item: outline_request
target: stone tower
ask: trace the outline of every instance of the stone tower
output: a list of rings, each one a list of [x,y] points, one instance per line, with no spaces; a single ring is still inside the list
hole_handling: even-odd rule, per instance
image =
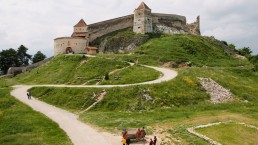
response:
[[[72,35],[72,37],[87,37],[88,35],[87,36],[88,29],[87,31],[88,27],[84,20],[82,18],[74,27],[74,31]]]
[[[139,33],[143,34],[151,32],[153,32],[152,21],[151,13],[151,9],[143,2],[142,2],[137,9],[134,10],[134,19],[133,30],[135,33]]]

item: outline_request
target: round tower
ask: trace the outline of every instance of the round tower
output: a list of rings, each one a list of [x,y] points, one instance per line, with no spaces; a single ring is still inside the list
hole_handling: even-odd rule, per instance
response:
[[[142,2],[137,9],[134,10],[134,21],[133,30],[135,33],[139,33],[143,34],[153,32],[152,22],[151,9],[143,2]]]

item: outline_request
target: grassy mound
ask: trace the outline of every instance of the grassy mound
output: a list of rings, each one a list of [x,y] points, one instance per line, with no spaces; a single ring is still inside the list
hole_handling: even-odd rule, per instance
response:
[[[49,62],[45,64],[40,67],[33,70],[32,71],[21,74],[16,77],[16,80],[22,83],[31,84],[81,84],[86,82],[92,79],[99,78],[103,78],[105,74],[116,69],[121,68],[122,68],[129,65],[128,63],[123,62],[112,59],[94,58],[88,58],[83,55],[61,55],[56,57]]]
[[[60,129],[58,125],[45,116],[32,110],[32,109],[16,100],[9,95],[11,89],[5,88],[0,90],[0,144],[12,145],[23,144],[35,144],[39,145],[54,144],[73,145],[63,130]]]
[[[87,60],[81,55],[62,55],[54,58],[50,61],[38,68],[31,70],[33,71],[23,73],[17,76],[16,80],[22,83],[31,84],[64,84],[68,82],[73,75],[73,70],[79,65],[82,60]]]
[[[166,36],[168,35],[162,35],[158,38],[151,39],[139,47],[134,50],[132,55],[111,55],[107,56],[105,55],[102,57],[116,57],[122,60],[133,61],[139,61],[140,63],[152,65],[161,65],[167,62],[173,62],[178,64],[187,62],[195,66],[238,66],[250,64],[247,60],[240,60],[235,58],[224,51],[224,48],[220,47],[222,46],[216,42],[211,39],[212,38],[193,35],[177,34],[179,35]]]

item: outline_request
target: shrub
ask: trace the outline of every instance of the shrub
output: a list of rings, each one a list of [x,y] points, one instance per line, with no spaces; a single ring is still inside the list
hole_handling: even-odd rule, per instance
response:
[[[184,76],[182,79],[187,85],[192,87],[196,85],[195,84],[193,80],[187,76]]]

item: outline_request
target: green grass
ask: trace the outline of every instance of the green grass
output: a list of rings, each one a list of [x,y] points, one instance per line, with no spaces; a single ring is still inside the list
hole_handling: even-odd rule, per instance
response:
[[[30,145],[50,145],[57,144],[72,145],[71,141],[70,141],[65,132],[60,129],[58,125],[45,116],[39,113],[34,111],[27,106],[19,102],[9,95],[11,88],[0,89],[0,144],[9,145],[27,144]]]
[[[134,86],[122,88],[107,88],[105,89],[107,93],[104,99],[89,111],[80,115],[80,119],[85,122],[93,124],[109,130],[119,129],[131,127],[152,126],[156,124],[161,125],[165,123],[171,122],[174,129],[168,132],[183,140],[188,143],[202,144],[206,144],[206,142],[190,134],[186,130],[186,128],[194,124],[180,124],[184,121],[191,120],[197,117],[206,117],[216,116],[216,114],[237,114],[258,120],[258,106],[257,108],[258,94],[258,73],[250,70],[250,68],[218,68],[197,68],[177,69],[179,75],[174,79],[168,82],[152,85]],[[49,99],[43,101],[61,107],[70,111],[72,106],[79,111],[82,109],[76,104],[82,104],[86,101],[83,99],[74,99],[75,103],[68,94],[73,91],[73,96],[79,96],[86,92],[97,92],[101,89],[93,88],[77,88],[75,92],[73,88],[65,88],[66,92],[60,90],[56,88],[51,88],[52,91],[48,92]],[[235,95],[235,101],[230,103],[220,104],[216,104],[214,105],[208,102],[209,97],[201,87],[198,82],[197,77],[209,77],[213,79],[223,86],[231,90]],[[39,91],[47,88],[36,88],[32,90],[34,96],[39,96]],[[56,98],[61,96],[62,95],[61,99],[66,103],[62,104],[55,103]],[[244,103],[243,100],[248,100],[248,103]],[[71,106],[65,104],[71,102]],[[218,121],[215,117],[212,121]],[[147,97],[145,97],[150,95],[151,99]],[[193,125],[198,125],[199,122]]]
[[[92,89],[68,88],[55,88],[43,87],[39,87],[37,88],[33,88],[29,90],[33,95],[35,97],[50,104],[54,105],[61,108],[66,109],[73,112],[77,113],[85,109],[95,102],[94,94],[96,95],[100,94],[103,89]]]
[[[153,80],[157,79],[160,75],[161,74],[157,71],[153,69],[138,65],[134,65],[124,69],[120,70],[109,76],[110,79],[108,80],[104,80],[104,81],[100,83],[104,85],[109,84],[130,84],[144,82]],[[117,76],[122,77],[118,80],[115,80],[115,77]]]
[[[169,36],[165,35],[161,35],[161,37],[157,38],[150,39],[149,41],[137,48],[133,51],[134,55],[98,55],[102,57],[116,58],[122,60],[130,61],[134,62],[137,60],[139,63],[153,65],[161,65],[166,62],[176,62],[174,63],[191,62],[195,66],[234,66],[251,65],[247,60],[242,60],[236,59],[231,56],[225,52],[223,48],[209,38],[200,36],[192,35],[187,35],[180,34],[176,35]]]
[[[95,78],[104,78],[105,74],[129,65],[123,61],[136,62],[142,64],[155,65],[159,66],[167,62],[174,62],[178,64],[186,62],[190,62],[195,67],[183,69],[177,69],[179,75],[171,81],[158,84],[149,85],[133,86],[122,88],[105,88],[107,93],[104,99],[94,106],[91,110],[80,115],[81,120],[109,130],[113,130],[131,127],[154,126],[170,126],[166,131],[186,144],[206,144],[208,143],[191,134],[186,131],[187,127],[198,125],[203,122],[215,122],[223,119],[215,117],[222,114],[236,114],[245,118],[251,118],[250,122],[258,124],[258,72],[254,72],[250,63],[246,60],[242,60],[236,59],[224,52],[223,49],[209,38],[205,37],[189,35],[175,35],[171,36],[161,35],[160,38],[152,38],[146,43],[134,50],[132,54],[98,54],[96,58],[86,58],[81,55],[63,55],[56,57],[48,63],[34,70],[20,75],[13,81],[7,81],[9,83],[17,81],[28,84],[82,84],[88,82],[87,84],[96,84]],[[34,96],[48,103],[76,113],[82,111],[94,102],[93,93],[98,94],[104,89],[98,88],[56,88],[38,87],[30,90]],[[208,102],[209,96],[201,87],[198,81],[198,77],[207,77],[211,78],[235,94],[233,102],[221,104],[212,104]],[[123,69],[110,76],[111,80],[102,82],[102,84],[121,84],[140,81],[137,79],[146,80],[156,78],[158,73],[153,70],[137,66]],[[208,121],[196,121],[194,124],[193,120],[200,117],[204,120],[211,117]],[[114,76],[122,76],[119,81],[112,80]]]
[[[253,145],[257,144],[258,140],[258,130],[238,124],[234,123],[230,123],[224,124],[223,122],[223,124],[211,126],[211,127],[204,128],[198,129],[196,131],[222,144],[229,145]]]
[[[110,72],[116,69],[120,69],[129,65],[128,63],[115,60],[116,59],[107,59],[99,58],[95,57],[97,58],[90,58],[84,63],[81,66],[74,70],[71,71],[74,72],[73,78],[72,76],[70,79],[70,83],[73,84],[82,84],[88,81],[89,80],[96,78],[104,78],[105,74]],[[79,79],[77,78],[80,77]]]
[[[23,73],[17,76],[16,80],[22,83],[29,84],[64,84],[68,82],[73,75],[74,71],[73,70],[79,65],[81,61],[86,60],[82,55],[61,55],[54,58],[53,59],[42,66],[38,68],[31,70],[33,71]]]
[[[87,58],[82,55],[61,55],[56,57],[47,63],[40,67],[32,70],[33,71],[23,73],[19,75],[14,79],[21,83],[30,84],[82,84],[92,79],[94,79],[98,77],[103,78],[106,73],[114,70],[118,68],[122,68],[129,65],[128,63],[119,61],[113,59],[93,58]]]
[[[199,104],[200,103],[204,103],[208,101],[209,97],[206,93],[200,86],[197,77],[209,77],[213,79],[226,88],[231,90],[234,95],[235,93],[235,101],[244,100],[250,101],[250,103],[257,103],[258,99],[258,73],[252,71],[247,68],[189,68],[187,69],[178,69],[179,75],[174,79],[168,82],[152,85],[133,86],[120,88],[121,87],[113,88],[106,88],[107,93],[105,98],[94,107],[93,110],[105,111],[109,110],[110,111],[118,110],[122,111],[129,111],[150,110],[161,107],[166,108],[171,108],[183,106]],[[86,91],[97,92],[100,90],[96,88],[78,88],[73,92],[74,88],[64,88],[67,90],[66,94],[70,91],[82,96],[81,92]],[[53,96],[61,96],[57,94],[65,94],[57,89],[59,88],[54,88],[48,92]],[[86,100],[76,100],[82,103]],[[35,97],[37,94],[35,91]]]

